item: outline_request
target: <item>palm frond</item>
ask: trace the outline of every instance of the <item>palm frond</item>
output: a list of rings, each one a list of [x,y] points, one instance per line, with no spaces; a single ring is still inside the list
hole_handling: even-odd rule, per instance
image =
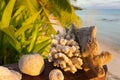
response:
[[[74,10],[73,6],[71,6],[71,3],[70,5],[69,0],[63,0],[65,1],[59,0],[49,0],[49,2],[50,3],[46,4],[50,6],[45,8],[48,8],[49,15],[50,13],[52,15],[57,18],[54,18],[59,21],[62,27],[68,26],[72,24],[73,23],[77,25],[77,26],[81,26],[81,20],[80,19],[76,14]]]
[[[1,22],[2,23],[1,27],[4,28],[8,27],[11,19],[13,8],[16,0],[10,0],[3,13],[2,19]]]
[[[16,0],[16,4],[15,5],[14,10],[18,9],[20,6],[24,6],[28,8],[30,10],[31,14],[33,14],[37,12],[38,10],[39,12],[39,7],[40,9],[39,4],[37,1],[38,0]]]
[[[49,0],[50,4],[51,5],[55,7],[57,7],[61,9],[62,10],[66,11],[70,13],[72,12],[71,4],[70,4],[69,0],[63,0],[65,1],[61,0]]]
[[[60,25],[64,27],[73,23],[79,25],[80,23],[79,17],[75,14],[74,10],[69,1],[70,0],[0,0],[0,40],[0,52],[3,54],[0,54],[0,65],[3,61],[3,63],[15,62],[23,55],[35,51],[33,52],[37,52],[46,57],[45,55],[49,52],[50,44],[50,35],[52,34],[56,34],[56,32],[53,26],[54,22],[52,22],[51,19],[53,18],[50,16],[54,16],[53,21],[54,21],[54,18],[55,18]],[[12,60],[9,59],[13,58],[12,59]],[[12,50],[14,51],[11,51]]]

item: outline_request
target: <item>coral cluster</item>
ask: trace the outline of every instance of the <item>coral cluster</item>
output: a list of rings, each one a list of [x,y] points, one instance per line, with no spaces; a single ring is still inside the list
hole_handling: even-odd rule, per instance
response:
[[[65,33],[60,33],[59,31],[57,35],[51,35],[51,45],[50,54],[48,56],[48,60],[49,62],[53,62],[53,65],[59,67],[65,71],[69,71],[73,73],[77,72],[77,69],[82,69],[82,67],[81,67],[83,63],[81,57],[79,49],[79,47],[78,43],[74,40],[75,38],[74,34],[73,34],[69,28],[68,30],[66,29]]]
[[[49,80],[64,80],[64,76],[62,72],[58,69],[53,69],[49,74]]]
[[[18,72],[13,70],[9,70],[8,68],[1,66],[0,67],[0,80],[21,80],[22,79],[22,75]]]
[[[19,61],[19,67],[20,71],[24,73],[32,76],[36,76],[40,74],[40,72],[41,74],[44,69],[44,61],[43,57],[36,53],[33,54],[28,54],[21,57]]]

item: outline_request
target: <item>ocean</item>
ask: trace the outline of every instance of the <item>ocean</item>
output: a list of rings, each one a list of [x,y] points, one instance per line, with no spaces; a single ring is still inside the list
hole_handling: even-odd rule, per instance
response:
[[[97,27],[97,37],[99,41],[100,42],[107,45],[116,51],[118,52],[116,53],[120,53],[120,10],[118,9],[105,9],[101,10],[86,10],[76,11],[77,15],[80,16],[80,17],[82,21],[82,26],[85,27],[93,26],[93,25]]]

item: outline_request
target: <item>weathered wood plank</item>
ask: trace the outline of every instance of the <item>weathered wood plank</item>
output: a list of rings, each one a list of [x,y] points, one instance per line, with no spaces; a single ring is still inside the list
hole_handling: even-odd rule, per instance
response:
[[[92,71],[86,72],[85,72],[82,70],[77,70],[79,71],[74,74],[67,72],[62,71],[64,75],[65,79],[63,80],[105,80],[106,78],[107,72],[107,67],[105,64],[104,69],[106,73],[106,75],[103,77],[99,78],[95,77],[95,76]],[[35,77],[27,75],[22,73],[22,80],[49,80],[49,76],[48,78],[49,74],[49,72],[53,69],[57,68],[53,66],[52,63],[49,63],[48,60],[45,60],[45,68],[43,72],[43,73],[38,76],[33,76]],[[5,65],[5,67],[9,67],[8,68],[13,70],[21,72],[20,71],[18,67],[18,64],[17,63],[15,64]]]

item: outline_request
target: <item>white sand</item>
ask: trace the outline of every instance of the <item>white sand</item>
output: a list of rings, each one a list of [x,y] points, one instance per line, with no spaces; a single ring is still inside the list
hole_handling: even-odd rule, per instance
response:
[[[108,51],[113,55],[113,59],[108,65],[108,73],[107,80],[120,80],[120,69],[119,71],[120,67],[120,55],[119,51],[117,51],[110,46],[105,44],[100,43],[100,51]]]

